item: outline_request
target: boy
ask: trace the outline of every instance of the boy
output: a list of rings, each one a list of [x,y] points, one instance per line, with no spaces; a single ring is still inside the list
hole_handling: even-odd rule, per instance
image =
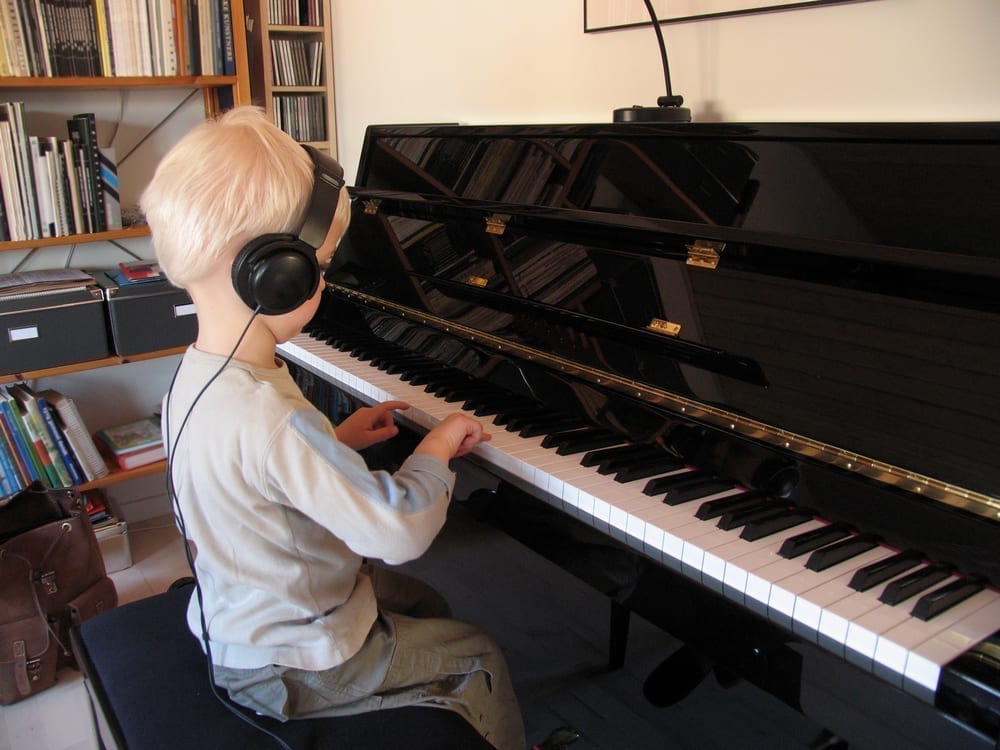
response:
[[[398,573],[364,564],[364,557],[398,564],[422,555],[442,527],[455,480],[446,463],[489,438],[477,421],[455,413],[429,432],[395,474],[369,471],[357,451],[396,435],[391,412],[408,406],[394,401],[358,410],[335,428],[303,397],[276,356],[276,345],[295,335],[316,311],[323,285],[319,269],[329,262],[349,220],[349,199],[338,164],[328,157],[302,148],[253,107],[239,107],[190,131],[163,159],[142,198],[158,261],[171,282],[188,291],[195,305],[199,328],[196,343],[187,351],[164,402],[164,426],[169,448],[168,479],[180,525],[194,552],[194,568],[201,592],[189,605],[189,626],[204,642],[214,665],[214,679],[236,702],[279,720],[355,713],[412,704],[436,705],[458,711],[496,748],[525,748],[523,725],[502,654],[492,640],[472,626],[447,618],[447,606],[430,588]]]

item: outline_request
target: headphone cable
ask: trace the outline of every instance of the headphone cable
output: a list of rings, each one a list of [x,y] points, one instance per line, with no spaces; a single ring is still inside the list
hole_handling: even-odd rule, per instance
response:
[[[218,369],[202,387],[190,404],[173,441],[170,440],[169,424],[170,402],[173,389],[183,361],[179,364],[171,380],[166,397],[163,413],[164,433],[167,439],[168,455],[166,478],[167,491],[176,516],[183,543],[186,559],[193,578],[198,603],[203,646],[205,650],[210,690],[218,701],[241,720],[270,737],[284,750],[291,750],[288,744],[280,737],[240,711],[221,695],[214,679],[214,667],[203,600],[203,593],[196,573],[194,560],[186,531],[186,526],[173,480],[173,462],[176,448],[195,406],[210,386],[222,373],[232,360],[261,309],[260,305],[257,305],[232,350]]]

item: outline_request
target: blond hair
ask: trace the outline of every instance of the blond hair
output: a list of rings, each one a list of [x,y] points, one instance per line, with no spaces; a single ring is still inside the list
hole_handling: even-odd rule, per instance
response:
[[[312,188],[313,172],[310,156],[289,136],[271,123],[259,107],[239,106],[190,130],[163,158],[140,201],[151,231],[157,260],[172,283],[183,288],[210,272],[218,262],[231,263],[240,247],[253,238],[265,233],[294,233],[299,230]]]

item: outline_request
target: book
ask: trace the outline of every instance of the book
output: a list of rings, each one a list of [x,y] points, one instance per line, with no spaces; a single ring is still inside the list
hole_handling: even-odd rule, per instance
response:
[[[115,149],[111,148],[99,148],[99,165],[103,195],[105,215],[105,229],[110,230],[122,229],[122,219]]]
[[[13,403],[13,398],[4,388],[0,388],[0,417],[13,437],[17,453],[17,460],[20,470],[28,478],[28,483],[41,480],[43,475],[40,462],[34,454],[33,447],[24,430],[17,412],[17,407]]]
[[[122,470],[129,470],[144,466],[166,458],[166,452],[165,445],[161,443],[147,448],[119,454],[112,454],[109,449],[105,448],[105,452],[109,459],[115,463]]]
[[[35,394],[25,383],[18,383],[8,386],[8,391],[20,404],[22,409],[21,416],[49,479],[51,487],[64,487],[73,485],[69,472],[55,443],[48,431]]]
[[[83,161],[83,172],[89,192],[89,203],[87,208],[91,218],[91,231],[96,232],[105,231],[106,227],[104,194],[100,171],[100,154],[97,139],[96,118],[93,113],[76,114],[66,122],[70,139],[82,149]]]
[[[116,456],[164,445],[159,421],[154,417],[147,417],[142,419],[96,431],[96,439],[107,448]]]
[[[16,482],[21,489],[31,483],[32,479],[26,472],[22,465],[22,460],[20,456],[21,449],[18,444],[19,437],[15,435],[6,418],[0,412],[0,433],[2,433],[5,449],[14,474],[18,480]]]
[[[73,485],[83,484],[86,480],[80,469],[61,428],[58,424],[54,413],[54,409],[42,395],[36,394],[36,402],[47,430],[56,448],[69,476],[70,480]]]
[[[134,283],[146,281],[160,281],[166,279],[160,266],[154,261],[136,261],[127,263],[121,261],[118,266],[118,271],[114,274],[121,277],[126,283]]]
[[[111,511],[103,491],[99,489],[92,489],[83,493],[84,508],[91,523],[95,525],[107,520],[112,516]]]
[[[53,389],[45,389],[38,392],[39,396],[44,398],[54,409],[63,433],[77,460],[88,482],[108,474],[108,468],[86,426],[73,399]]]

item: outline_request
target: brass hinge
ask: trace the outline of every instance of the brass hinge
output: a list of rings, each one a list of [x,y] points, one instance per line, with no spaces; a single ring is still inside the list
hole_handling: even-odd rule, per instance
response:
[[[372,198],[374,199],[365,199],[363,203],[364,207],[364,213],[367,215],[376,215],[381,203],[381,199]]]
[[[686,245],[688,252],[686,264],[692,266],[710,269],[714,269],[718,266],[721,253],[725,247],[725,243],[716,241],[698,239],[691,244]]]
[[[510,218],[510,215],[506,214],[493,214],[486,218],[486,231],[488,234],[503,235],[506,229],[507,222]]]
[[[653,318],[650,323],[646,326],[647,330],[657,333],[672,336],[677,336],[681,329],[681,324],[657,318]]]

